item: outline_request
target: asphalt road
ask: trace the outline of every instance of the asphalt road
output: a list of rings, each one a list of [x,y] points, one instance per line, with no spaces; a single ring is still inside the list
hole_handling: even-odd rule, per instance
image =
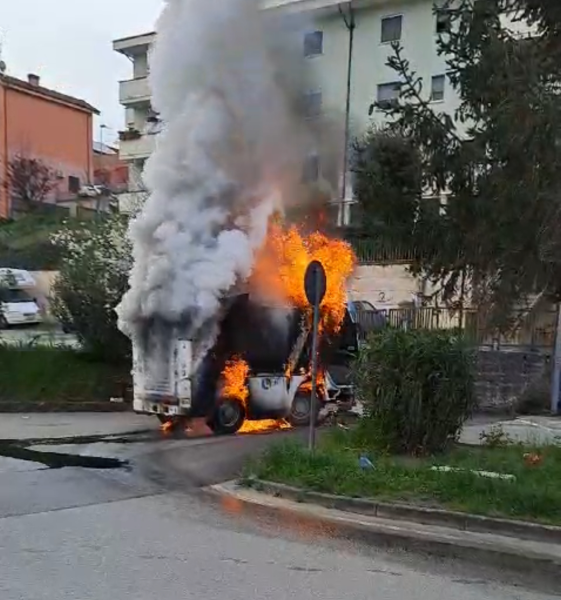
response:
[[[237,504],[207,495],[200,486],[233,476],[245,458],[266,446],[275,436],[193,439],[161,439],[157,433],[130,436],[129,443],[118,442],[44,447],[36,448],[131,460],[129,468],[107,470],[76,468],[49,469],[38,463],[0,458],[0,599],[5,600],[144,600],[161,599],[234,600],[283,600],[288,597],[303,600],[417,600],[485,600],[554,598],[558,595],[541,593],[532,583],[517,585],[512,575],[488,572],[482,564],[476,567],[367,547],[319,528],[312,523],[293,522],[289,515],[247,514]]]

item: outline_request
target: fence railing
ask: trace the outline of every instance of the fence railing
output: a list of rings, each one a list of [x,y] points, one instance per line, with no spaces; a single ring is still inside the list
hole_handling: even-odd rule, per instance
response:
[[[415,253],[413,249],[409,248],[402,248],[381,238],[369,237],[361,237],[350,232],[345,235],[345,239],[350,243],[357,257],[359,265],[374,265],[405,264],[410,263],[414,259]]]
[[[424,307],[420,308],[399,308],[375,311],[359,311],[358,319],[363,335],[378,328],[383,321],[389,326],[416,329],[441,329],[461,331],[474,344],[496,348],[514,346],[550,350],[554,343],[556,323],[556,312],[552,310],[530,312],[524,311],[515,311],[510,320],[510,326],[502,330],[494,329],[487,324],[481,312],[474,309],[465,309],[463,312],[434,307]]]

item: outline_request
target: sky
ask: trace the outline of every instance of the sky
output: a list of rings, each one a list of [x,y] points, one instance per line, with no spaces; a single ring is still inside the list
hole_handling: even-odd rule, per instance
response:
[[[41,84],[49,88],[81,98],[99,109],[101,114],[94,123],[94,139],[99,141],[101,132],[100,124],[109,126],[103,132],[103,143],[115,141],[119,130],[124,128],[124,109],[118,102],[118,81],[132,78],[132,65],[128,59],[112,50],[112,40],[151,31],[164,4],[163,0],[12,0],[4,0],[0,20],[1,59],[7,63],[7,74],[26,79],[29,72],[41,76]]]

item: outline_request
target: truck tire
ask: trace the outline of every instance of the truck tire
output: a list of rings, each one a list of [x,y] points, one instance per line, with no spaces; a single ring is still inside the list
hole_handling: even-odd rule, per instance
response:
[[[294,427],[300,427],[310,425],[311,403],[311,392],[302,392],[298,391],[293,400],[290,413],[288,417],[289,423]],[[320,409],[320,404],[317,400],[315,410],[315,421],[317,425]]]
[[[210,429],[217,435],[230,435],[236,433],[243,425],[246,416],[244,407],[242,403],[234,399],[225,398],[219,401],[212,416],[207,423]]]

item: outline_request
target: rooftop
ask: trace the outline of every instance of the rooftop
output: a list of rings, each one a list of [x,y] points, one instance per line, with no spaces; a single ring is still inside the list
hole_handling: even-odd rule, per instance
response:
[[[4,74],[0,74],[0,86],[3,86],[46,98],[96,115],[100,114],[99,110],[83,100],[45,87],[41,86],[39,77],[35,75],[29,75],[27,81],[11,76]]]

